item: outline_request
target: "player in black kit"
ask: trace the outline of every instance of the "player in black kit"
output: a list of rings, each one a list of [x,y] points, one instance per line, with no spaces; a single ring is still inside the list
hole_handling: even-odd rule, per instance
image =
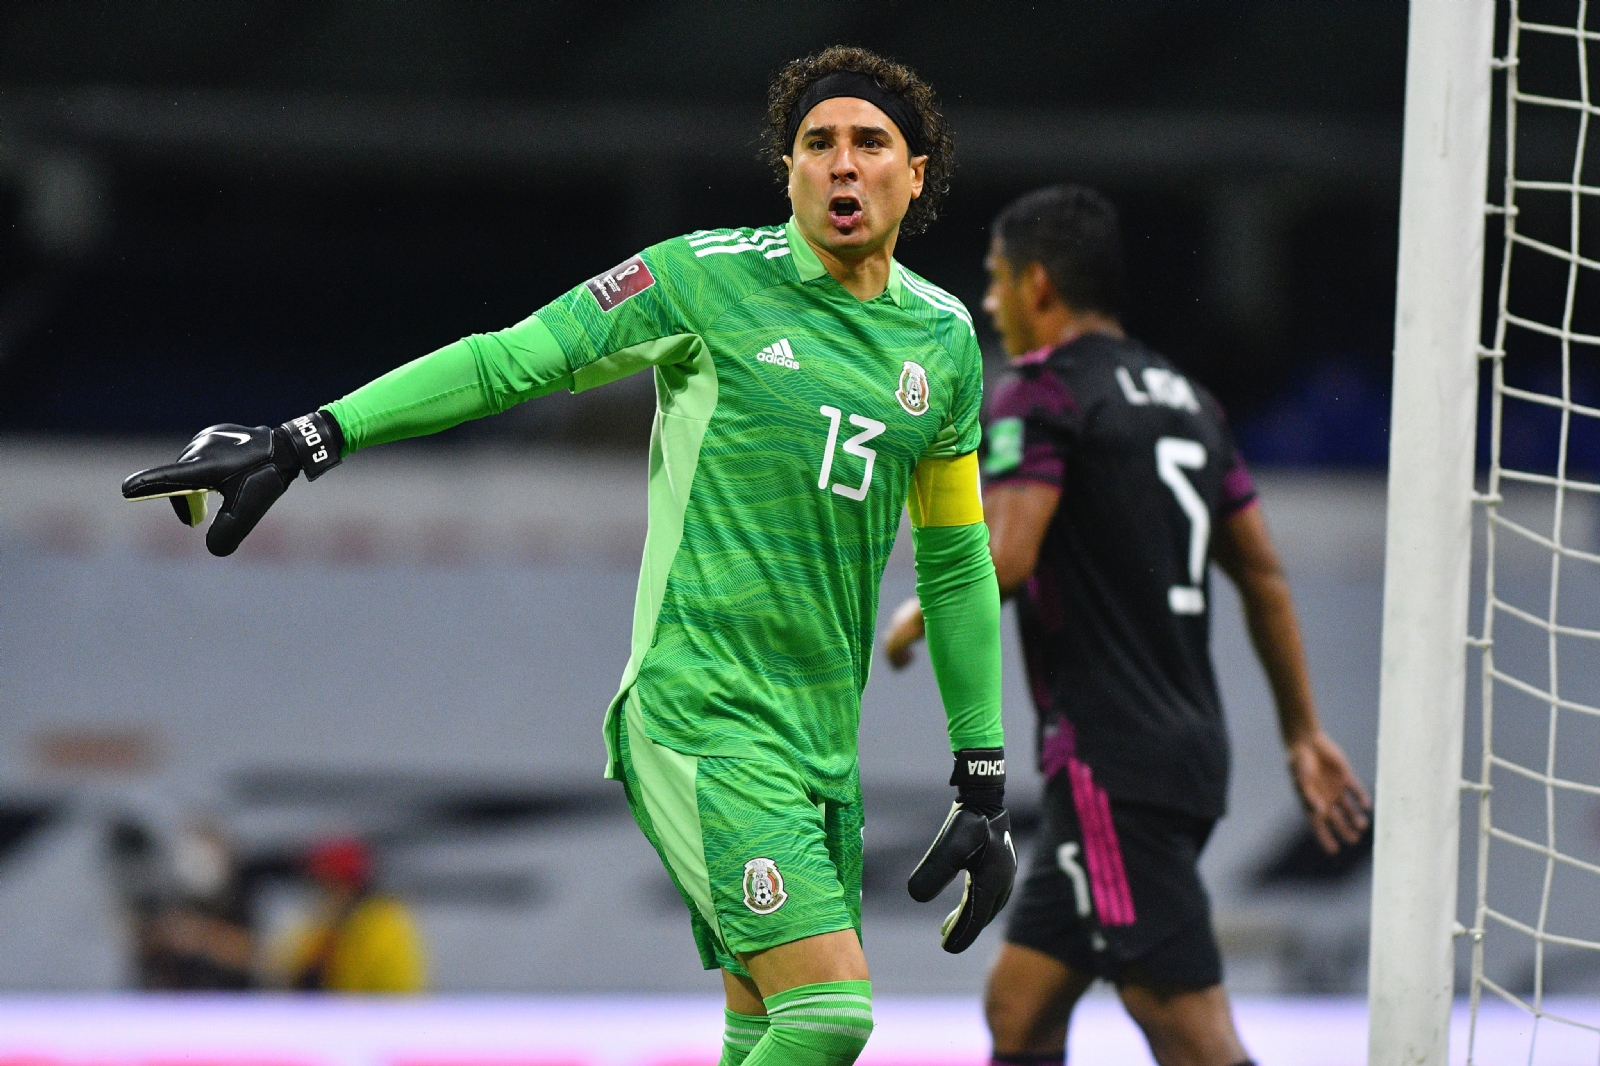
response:
[[[1016,596],[1026,664],[1039,722],[1039,762],[1047,779],[1044,828],[1028,876],[1013,902],[1006,942],[990,976],[986,1004],[996,1064],[1061,1064],[1073,1004],[1097,977],[1112,981],[1161,1066],[1234,1066],[1249,1061],[1233,1023],[1198,858],[1226,802],[1229,745],[1209,652],[1209,562],[1215,560],[1239,588],[1254,646],[1271,682],[1292,777],[1321,846],[1331,852],[1357,841],[1367,825],[1368,799],[1342,753],[1318,723],[1289,589],[1244,466],[1217,401],[1160,355],[1124,335],[1118,317],[1124,280],[1116,209],[1092,190],[1069,186],[1037,190],[1005,208],[993,225],[985,306],[1013,359],[1015,375],[998,389],[989,406],[984,445],[985,509],[1001,593]],[[921,633],[921,612],[913,599],[897,612],[885,645],[890,662],[903,667]]]

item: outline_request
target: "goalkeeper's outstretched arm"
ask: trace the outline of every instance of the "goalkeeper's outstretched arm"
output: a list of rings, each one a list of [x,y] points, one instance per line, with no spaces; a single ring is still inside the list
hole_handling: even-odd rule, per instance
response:
[[[197,434],[174,463],[137,472],[123,483],[123,495],[130,500],[170,497],[180,520],[196,526],[204,519],[206,492],[215,491],[222,495],[222,507],[207,534],[207,548],[218,557],[230,555],[301,472],[311,481],[339,463],[344,456],[365,446],[438,432],[468,420],[503,411],[513,404],[572,385],[573,375],[557,340],[536,316],[499,333],[470,336],[402,366],[322,409],[274,428],[219,424]]]
[[[572,374],[560,344],[536,315],[513,327],[491,334],[470,336],[404,365],[384,375],[328,406],[327,411],[338,421],[345,438],[345,454],[377,444],[439,432],[466,421],[501,412],[516,404],[572,385]]]
[[[221,425],[199,434],[175,463],[134,474],[122,486],[127,499],[171,496],[181,519],[194,526],[203,518],[206,491],[221,492],[224,508],[207,536],[208,548],[216,555],[229,555],[275,500],[303,470],[311,479],[350,453],[375,444],[434,433],[561,388],[582,391],[652,366],[667,366],[693,358],[703,350],[694,315],[686,311],[671,284],[661,283],[648,267],[652,249],[568,291],[516,326],[494,333],[468,337],[400,367],[311,414],[276,428]]]

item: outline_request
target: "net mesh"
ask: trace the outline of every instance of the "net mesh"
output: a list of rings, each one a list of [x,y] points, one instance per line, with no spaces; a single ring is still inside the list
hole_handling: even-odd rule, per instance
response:
[[[1476,885],[1472,927],[1469,1062],[1600,1062],[1600,812],[1600,512],[1600,374],[1600,147],[1592,61],[1600,58],[1600,34],[1591,30],[1588,2],[1512,2],[1502,5],[1505,175],[1502,201],[1487,209],[1504,224],[1492,345],[1483,352],[1488,365],[1486,462],[1482,547],[1484,596],[1481,629],[1481,729],[1476,777],[1465,786],[1478,797]],[[1491,1009],[1527,1012],[1518,1037],[1527,1047],[1492,1047],[1482,1016]]]

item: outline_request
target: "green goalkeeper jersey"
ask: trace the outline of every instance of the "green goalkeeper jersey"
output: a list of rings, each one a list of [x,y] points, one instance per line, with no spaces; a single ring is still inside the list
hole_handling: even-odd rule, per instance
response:
[[[884,294],[861,302],[830,276],[791,221],[787,226],[697,232],[659,244],[563,295],[512,329],[460,341],[476,368],[478,394],[463,400],[442,389],[415,400],[440,409],[422,417],[446,424],[564,386],[578,392],[653,367],[658,401],[650,445],[647,539],[637,594],[630,659],[607,717],[608,750],[615,758],[614,720],[631,693],[651,739],[689,755],[796,758],[819,778],[840,780],[854,769],[862,692],[873,650],[879,585],[918,461],[966,455],[978,447],[983,369],[970,315],[957,299],[894,262]],[[416,431],[392,428],[380,381],[328,407],[345,430],[348,450]],[[998,708],[966,736],[951,735],[955,748],[999,744]]]

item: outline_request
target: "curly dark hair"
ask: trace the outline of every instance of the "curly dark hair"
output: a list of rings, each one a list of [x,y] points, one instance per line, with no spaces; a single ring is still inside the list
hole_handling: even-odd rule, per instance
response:
[[[936,218],[940,204],[948,192],[954,164],[954,142],[932,88],[907,66],[860,47],[834,46],[818,53],[791,61],[780,70],[770,83],[761,157],[774,168],[780,184],[787,184],[788,172],[782,160],[793,152],[793,146],[785,143],[789,114],[810,85],[821,77],[840,71],[869,75],[882,89],[900,96],[916,111],[922,122],[927,159],[922,194],[912,201],[899,229],[902,235],[920,234]]]

